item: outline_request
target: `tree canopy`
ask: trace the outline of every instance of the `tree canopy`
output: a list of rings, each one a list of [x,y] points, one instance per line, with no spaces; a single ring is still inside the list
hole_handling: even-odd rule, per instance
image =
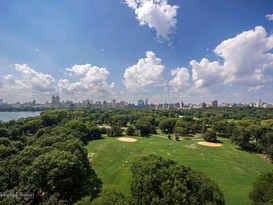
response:
[[[131,186],[132,198],[132,204],[154,205],[180,204],[188,205],[197,204],[212,204],[217,205],[226,204],[222,193],[220,190],[218,185],[203,174],[199,172],[194,171],[187,167],[178,164],[172,160],[164,159],[162,157],[154,155],[149,155],[142,158],[134,163],[133,164],[131,169],[133,177]]]
[[[266,205],[273,204],[273,170],[272,172],[266,173],[262,173],[256,180],[253,185],[253,188],[250,194],[249,193],[249,197],[252,201],[254,205]]]

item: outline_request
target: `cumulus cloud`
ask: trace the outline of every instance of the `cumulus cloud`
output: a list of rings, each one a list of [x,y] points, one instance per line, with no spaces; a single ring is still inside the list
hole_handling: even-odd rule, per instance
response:
[[[189,84],[188,83],[190,77],[189,73],[187,69],[182,67],[183,68],[179,68],[178,66],[178,68],[171,70],[171,75],[175,77],[168,83],[173,87],[173,92],[176,92],[183,89],[187,88]]]
[[[213,62],[209,62],[209,60],[205,58],[204,58],[198,63],[197,61],[193,60],[189,63],[192,67],[192,78],[197,88],[204,87],[205,87],[219,83],[223,82],[223,77],[222,75],[223,69],[222,65],[218,64],[220,63],[215,61]]]
[[[169,5],[167,0],[125,0],[125,3],[131,8],[135,11],[136,18],[139,22],[141,26],[146,25],[151,29],[155,29],[157,37],[160,39],[170,40],[170,36],[176,27],[177,19],[176,21],[177,9],[180,7],[176,5]]]
[[[29,67],[25,64],[15,64],[15,69],[20,72],[22,73],[22,78],[21,82],[28,87],[30,87],[34,89],[35,90],[42,91],[53,91],[54,89],[54,82],[55,82],[54,78],[50,75],[35,71],[35,70]]]
[[[161,64],[161,59],[156,57],[154,53],[151,51],[147,51],[146,54],[146,58],[141,58],[136,65],[131,66],[127,68],[126,69],[124,75],[124,79],[123,83],[128,90],[135,92],[143,91],[152,86],[152,87],[156,87],[165,85],[165,81],[163,79],[162,73],[165,68],[165,66]]]
[[[16,88],[14,89],[18,88],[22,89],[24,88],[28,88],[29,86],[22,81],[24,80],[18,79],[18,78],[14,76],[9,74],[9,75],[4,76],[2,79],[3,83],[3,86],[11,88]]]
[[[50,75],[35,71],[35,70],[29,67],[25,64],[15,64],[15,70],[22,74],[18,77],[17,77],[13,75],[7,75],[2,78],[4,86],[10,89],[24,89],[26,88],[31,89],[35,91],[45,92],[49,91],[53,91],[55,89],[54,85],[55,79]]]
[[[270,14],[266,15],[266,18],[269,20],[273,20],[273,14]]]
[[[196,87],[206,87],[220,83],[232,85],[241,85],[251,87],[257,87],[272,82],[272,78],[268,75],[266,75],[266,71],[273,68],[273,54],[269,52],[273,49],[273,35],[268,35],[264,28],[258,25],[255,29],[243,32],[235,37],[224,41],[215,48],[214,51],[219,57],[222,63],[218,62],[219,61],[210,62],[206,59],[202,59],[200,63],[199,63],[194,60],[190,62],[193,72],[192,79],[194,80]]]
[[[71,82],[67,79],[60,79],[58,83],[58,86],[60,90],[72,94],[76,92],[82,92],[86,91],[87,93],[96,95],[101,96],[110,92],[111,92],[111,89],[115,86],[114,82],[109,85],[107,82],[107,79],[109,75],[109,73],[106,68],[102,68],[95,66],[90,65],[92,64],[87,64],[83,65],[75,65],[71,68],[67,68],[66,71],[68,71],[72,76],[74,75],[79,78],[77,82]]]

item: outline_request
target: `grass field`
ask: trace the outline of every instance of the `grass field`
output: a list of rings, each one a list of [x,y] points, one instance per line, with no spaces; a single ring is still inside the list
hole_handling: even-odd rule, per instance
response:
[[[138,159],[142,156],[150,154],[158,154],[163,157],[171,159],[186,166],[190,166],[192,169],[201,171],[214,180],[219,183],[220,187],[224,194],[227,205],[245,205],[250,204],[248,194],[252,187],[252,183],[260,173],[271,171],[273,166],[269,161],[263,159],[257,155],[238,150],[229,140],[223,139],[223,147],[208,147],[197,144],[198,140],[193,139],[191,140],[173,141],[157,136],[153,136],[149,138],[144,138],[136,137],[137,142],[122,142],[115,138],[106,137],[103,140],[91,141],[87,146],[89,157],[91,164],[104,184],[112,184],[118,186],[121,191],[126,195],[130,195],[131,174],[130,170],[130,166],[132,162]]]

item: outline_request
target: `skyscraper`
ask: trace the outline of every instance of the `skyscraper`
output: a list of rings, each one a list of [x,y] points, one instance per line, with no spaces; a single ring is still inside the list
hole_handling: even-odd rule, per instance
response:
[[[53,94],[52,99],[52,104],[55,104],[56,100],[55,96]]]
[[[137,108],[144,108],[145,106],[144,101],[142,100],[138,100],[137,106],[139,107]]]
[[[218,102],[219,101],[216,100],[212,101],[212,107],[218,107]]]
[[[148,99],[146,99],[145,102],[145,107],[149,106],[148,105]]]
[[[58,104],[60,103],[60,97],[57,95],[55,99],[55,103]]]

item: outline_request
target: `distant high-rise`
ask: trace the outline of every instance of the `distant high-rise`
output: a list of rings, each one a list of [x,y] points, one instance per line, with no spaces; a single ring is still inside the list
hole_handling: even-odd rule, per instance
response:
[[[145,107],[149,106],[148,105],[148,99],[146,99],[145,102]]]
[[[206,108],[207,106],[205,102],[203,102],[200,104],[200,108]]]
[[[142,100],[138,100],[137,106],[139,107],[137,108],[144,108],[145,106],[144,101]]]
[[[52,99],[52,104],[60,104],[60,98],[57,94],[56,98],[53,94]]]
[[[113,99],[112,102],[112,107],[115,108],[116,106],[116,99]]]
[[[58,104],[60,103],[60,97],[57,95],[55,99],[57,105]]]
[[[0,107],[3,103],[3,99],[0,99]]]
[[[56,99],[54,95],[52,97],[52,104],[55,104],[56,103]]]
[[[212,107],[218,107],[218,102],[219,101],[216,100],[212,101]]]

